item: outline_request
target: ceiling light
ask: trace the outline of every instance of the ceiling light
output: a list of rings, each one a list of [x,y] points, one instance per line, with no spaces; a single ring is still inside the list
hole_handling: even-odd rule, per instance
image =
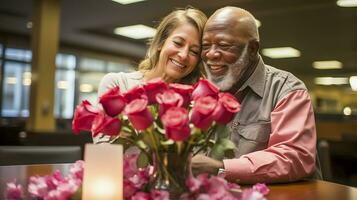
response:
[[[301,55],[300,51],[291,47],[279,47],[277,48],[267,48],[262,50],[262,54],[265,56],[272,58],[282,58],[299,57]]]
[[[348,84],[348,78],[344,77],[318,77],[314,79],[314,83],[318,85],[341,85]]]
[[[29,29],[31,29],[33,27],[33,23],[30,21],[26,23],[26,27]]]
[[[357,0],[338,0],[336,3],[338,6],[343,7],[357,7]]]
[[[23,84],[24,86],[28,86],[31,85],[31,79],[29,78],[24,78],[23,80]]]
[[[331,60],[329,61],[317,61],[313,62],[313,68],[318,69],[341,69],[342,67],[342,63],[336,60]]]
[[[349,81],[351,88],[353,91],[357,91],[357,76],[351,76],[349,79]]]
[[[94,87],[90,84],[81,84],[80,87],[80,91],[84,93],[89,93],[93,91],[94,89]]]
[[[31,79],[31,72],[24,72],[23,75],[24,80],[25,78],[30,79]]]
[[[122,27],[115,28],[114,33],[120,35],[128,37],[135,39],[140,39],[149,38],[154,36],[156,32],[156,29],[140,24],[138,25],[134,25],[130,26]]]
[[[124,4],[124,5],[138,2],[144,1],[146,0],[111,0],[117,3]]]
[[[64,90],[68,88],[68,82],[66,81],[59,81],[57,82],[57,86],[59,89],[63,89]]]
[[[259,20],[255,19],[256,26],[259,28],[261,26],[261,22]]]
[[[7,77],[6,80],[6,84],[12,84],[13,85],[17,83],[17,78],[15,77]]]
[[[351,115],[352,113],[352,109],[349,107],[345,107],[343,110],[343,114],[347,116]]]

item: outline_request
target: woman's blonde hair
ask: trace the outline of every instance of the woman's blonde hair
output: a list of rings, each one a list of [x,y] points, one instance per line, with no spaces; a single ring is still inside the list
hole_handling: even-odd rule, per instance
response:
[[[192,25],[197,28],[201,40],[202,33],[207,19],[205,14],[201,10],[190,7],[183,9],[178,9],[170,13],[170,14],[163,18],[157,28],[157,32],[150,42],[145,59],[140,63],[138,67],[140,71],[145,71],[153,69],[157,64],[159,60],[160,51],[166,40],[173,31],[178,27],[184,23],[188,23]],[[182,83],[189,84],[196,82],[201,75],[202,69],[199,63],[199,66],[195,67],[193,71],[188,75],[179,81]]]

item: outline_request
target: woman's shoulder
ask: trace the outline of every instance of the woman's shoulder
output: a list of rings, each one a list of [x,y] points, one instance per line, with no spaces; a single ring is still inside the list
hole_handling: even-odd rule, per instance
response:
[[[127,73],[123,72],[115,73],[109,73],[104,76],[101,81],[99,85],[98,92],[99,95],[103,94],[107,90],[117,86],[119,86],[122,92],[127,91],[127,90],[135,85],[138,85],[141,81],[143,77],[143,74],[139,71],[134,71],[136,72],[131,72]]]

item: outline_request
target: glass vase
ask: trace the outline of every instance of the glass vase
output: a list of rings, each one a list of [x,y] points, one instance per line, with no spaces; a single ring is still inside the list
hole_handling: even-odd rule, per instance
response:
[[[153,185],[154,189],[163,190],[168,191],[170,195],[170,199],[179,199],[180,195],[187,190],[185,182],[186,178],[191,174],[190,164],[191,162],[191,158],[190,154],[179,155],[175,152],[158,151],[154,155],[154,161],[153,159],[155,171],[153,181]]]

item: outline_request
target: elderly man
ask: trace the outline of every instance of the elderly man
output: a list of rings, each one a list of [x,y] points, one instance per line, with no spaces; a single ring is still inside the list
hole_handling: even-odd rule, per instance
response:
[[[288,72],[280,70],[265,64],[258,52],[259,48],[259,36],[254,17],[248,11],[234,7],[226,7],[216,11],[208,20],[204,30],[201,56],[209,79],[217,85],[220,89],[234,94],[241,103],[241,110],[229,125],[230,133],[230,139],[236,144],[235,157],[221,161],[210,158],[203,155],[197,155],[192,160],[192,168],[196,173],[206,172],[214,174],[224,172],[228,180],[244,183],[294,181],[311,175],[315,169],[316,133],[313,109],[309,95],[303,82]]]

